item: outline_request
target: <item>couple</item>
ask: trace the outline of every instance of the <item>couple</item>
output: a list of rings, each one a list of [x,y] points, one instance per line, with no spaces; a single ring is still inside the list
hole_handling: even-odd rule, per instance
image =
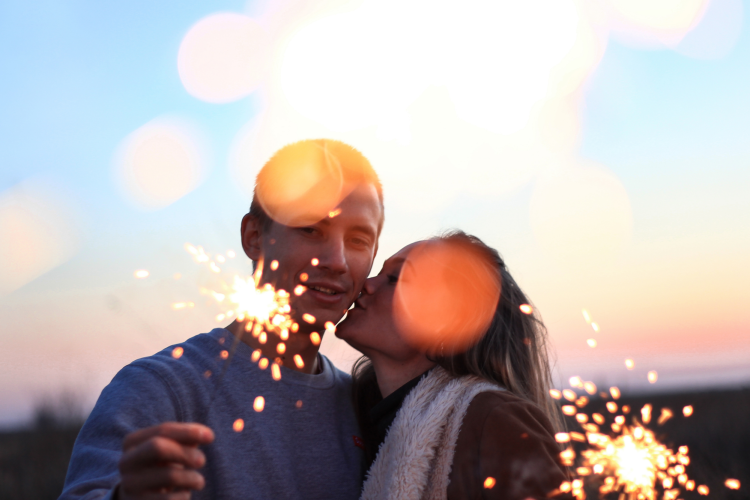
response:
[[[537,318],[518,309],[528,301],[496,252],[474,237],[457,232],[406,247],[386,261],[380,273],[368,280],[384,219],[382,187],[374,170],[359,152],[336,140],[309,140],[287,146],[275,154],[258,174],[252,206],[240,225],[245,254],[262,270],[259,281],[289,291],[303,285],[305,293],[291,295],[291,314],[300,327],[283,342],[276,335],[245,335],[245,325],[239,321],[184,341],[177,357],[173,347],[124,367],[103,391],[76,441],[61,499],[132,499],[243,498],[376,499],[545,498],[567,478],[559,462],[552,422],[559,422],[547,394],[549,380],[544,327]],[[398,319],[398,288],[419,279],[415,257],[446,248],[468,252],[497,286],[489,311],[470,343],[451,342],[451,336],[415,337],[409,322]],[[279,189],[274,179],[295,174],[296,163],[333,165],[338,177],[322,177],[316,192],[342,192],[334,211],[321,218],[303,212],[315,202],[291,205],[283,197],[270,199]],[[363,353],[349,377],[317,351],[327,322],[336,323],[348,312],[335,334]],[[226,354],[235,339],[241,339],[219,382]],[[450,296],[450,285],[430,292]],[[431,318],[416,316],[414,329]],[[439,313],[452,315],[450,302]],[[476,324],[473,317],[461,321]]]

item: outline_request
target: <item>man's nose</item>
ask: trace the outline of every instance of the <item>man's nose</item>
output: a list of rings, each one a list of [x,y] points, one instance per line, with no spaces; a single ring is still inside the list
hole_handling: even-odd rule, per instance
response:
[[[345,252],[345,246],[343,238],[330,238],[326,243],[321,256],[319,258],[319,267],[334,273],[341,274],[345,273],[348,269]]]

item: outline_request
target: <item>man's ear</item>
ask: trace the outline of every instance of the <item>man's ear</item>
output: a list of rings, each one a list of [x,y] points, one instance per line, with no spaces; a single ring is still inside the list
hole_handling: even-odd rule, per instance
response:
[[[262,224],[257,218],[249,213],[243,217],[241,225],[241,236],[242,246],[245,253],[251,260],[257,262],[261,259],[262,251],[261,247],[262,239]]]

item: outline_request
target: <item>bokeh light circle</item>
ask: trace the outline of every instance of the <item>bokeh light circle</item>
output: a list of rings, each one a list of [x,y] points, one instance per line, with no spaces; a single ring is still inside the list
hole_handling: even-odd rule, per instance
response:
[[[262,27],[248,16],[234,13],[217,13],[202,19],[191,28],[182,40],[178,55],[178,69],[181,80],[187,91],[196,98],[213,103],[224,103],[237,100],[253,92],[267,76],[268,47],[265,33]]]
[[[202,182],[205,168],[200,147],[201,140],[195,130],[187,124],[177,120],[163,118],[152,121],[144,125],[125,138],[117,151],[115,161],[115,175],[117,183],[126,198],[141,208],[149,210],[162,208],[176,201],[193,190]]]
[[[396,288],[394,303],[394,317],[399,329],[410,344],[429,351],[446,354],[461,352],[476,343],[489,327],[497,307],[501,291],[501,284],[498,270],[490,258],[469,242],[450,240],[438,240],[419,243],[410,251],[402,269]]]
[[[267,214],[275,221],[288,226],[302,226],[312,224],[328,216],[347,194],[345,187],[340,156],[336,154],[337,146],[329,141],[317,140],[297,143],[282,149],[274,155],[259,175],[255,191],[261,205]]]

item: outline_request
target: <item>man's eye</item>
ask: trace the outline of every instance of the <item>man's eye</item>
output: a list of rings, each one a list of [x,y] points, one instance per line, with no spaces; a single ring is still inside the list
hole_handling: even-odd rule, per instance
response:
[[[306,234],[315,234],[317,233],[317,229],[313,227],[303,227],[299,228],[300,231]]]
[[[389,274],[388,276],[387,274],[388,282],[392,284],[398,282],[398,275],[393,275]]]
[[[368,239],[355,237],[350,240],[354,245],[361,246],[370,246],[370,243]]]

